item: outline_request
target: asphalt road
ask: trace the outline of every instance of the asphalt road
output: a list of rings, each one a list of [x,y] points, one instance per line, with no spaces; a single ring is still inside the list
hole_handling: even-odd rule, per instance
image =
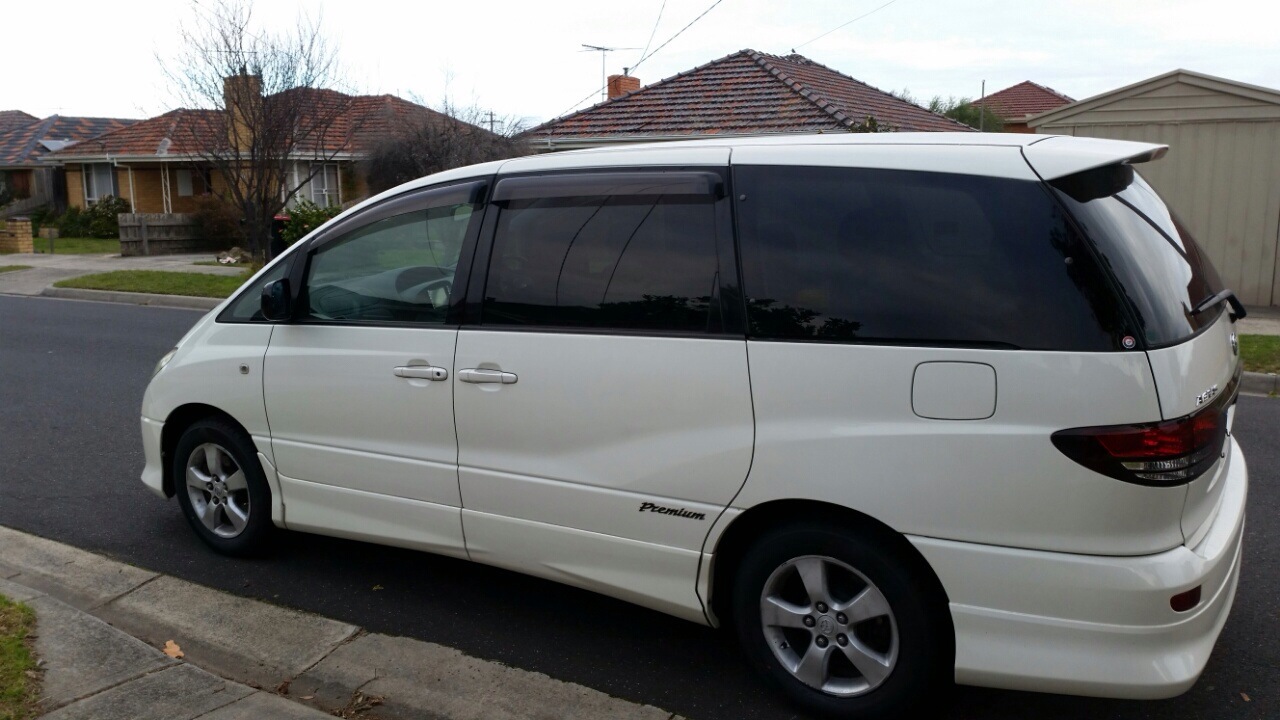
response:
[[[0,524],[80,546],[133,564],[225,590],[319,613],[378,631],[428,640],[702,720],[796,717],[793,711],[757,683],[726,635],[598,595],[479,565],[404,550],[287,532],[271,556],[253,561],[231,560],[209,552],[186,526],[175,503],[156,499],[137,479],[143,462],[138,423],[139,402],[154,363],[199,317],[198,312],[0,295]],[[1241,399],[1235,426],[1252,471],[1245,565],[1235,608],[1201,680],[1187,695],[1167,701],[1115,701],[959,687],[951,699],[951,718],[1227,719],[1280,717],[1280,446],[1280,400],[1246,397]]]

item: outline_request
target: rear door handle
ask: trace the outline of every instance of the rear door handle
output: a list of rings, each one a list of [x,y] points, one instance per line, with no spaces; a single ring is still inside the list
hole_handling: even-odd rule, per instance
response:
[[[458,379],[463,382],[475,384],[490,383],[515,384],[518,379],[516,373],[504,372],[499,370],[471,368],[458,370]]]
[[[445,368],[434,366],[402,366],[394,368],[394,375],[401,378],[424,379],[435,381],[442,381],[448,379],[448,372]]]

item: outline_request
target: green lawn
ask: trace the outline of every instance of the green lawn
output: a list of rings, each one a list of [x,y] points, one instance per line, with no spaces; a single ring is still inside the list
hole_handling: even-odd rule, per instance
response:
[[[83,276],[55,283],[55,287],[193,296],[216,298],[225,298],[241,286],[252,273],[252,269],[234,276],[166,271],[134,270],[122,270]]]
[[[54,248],[54,254],[120,254],[120,244],[118,239],[76,238],[59,238],[52,241]],[[51,240],[43,238],[34,238],[33,243],[36,253],[48,253]]]
[[[36,717],[36,701],[38,697],[35,660],[32,655],[28,638],[35,626],[35,615],[29,608],[0,596],[0,720],[25,720]]]
[[[0,273],[13,272],[22,270],[29,269],[33,266],[21,265],[0,265]]]
[[[1239,347],[1245,370],[1254,372],[1273,373],[1280,373],[1280,336],[1258,335],[1246,335],[1239,335]]]

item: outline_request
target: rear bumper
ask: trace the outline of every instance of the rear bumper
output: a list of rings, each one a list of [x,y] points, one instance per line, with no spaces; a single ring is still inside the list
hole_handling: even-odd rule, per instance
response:
[[[1230,611],[1238,582],[1248,480],[1245,462],[1238,446],[1233,447],[1220,505],[1207,535],[1194,547],[1180,547],[1156,555],[1136,557],[1102,557],[1013,549],[921,538],[909,538],[936,570],[949,596],[956,633],[956,679],[957,683],[1022,690],[1123,698],[1166,698],[1186,692],[1199,677]],[[1180,614],[1170,608],[1170,596],[1201,586],[1201,604]]]

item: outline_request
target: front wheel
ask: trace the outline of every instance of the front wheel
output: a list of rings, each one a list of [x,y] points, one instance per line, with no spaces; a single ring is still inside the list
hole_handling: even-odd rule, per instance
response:
[[[808,711],[827,716],[864,719],[906,717],[952,681],[954,662],[954,641],[945,604],[929,589],[935,586],[899,545],[885,538],[832,524],[783,527],[759,539],[744,555],[736,575],[733,598],[733,616],[738,638],[750,660],[775,686]]]
[[[239,556],[257,553],[263,549],[272,527],[270,492],[251,439],[237,427],[219,419],[205,419],[192,424],[180,437],[172,459],[176,493],[180,506],[190,525],[206,544],[220,553]]]

